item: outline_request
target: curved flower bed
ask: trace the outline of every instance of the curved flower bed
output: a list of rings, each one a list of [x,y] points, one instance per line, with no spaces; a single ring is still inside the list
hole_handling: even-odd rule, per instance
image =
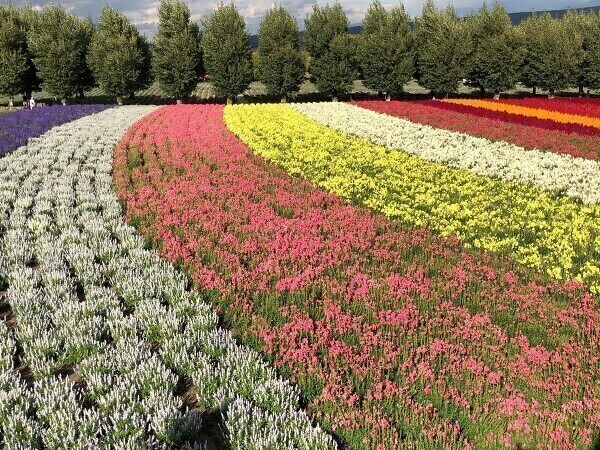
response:
[[[226,433],[232,449],[267,448],[275,438],[286,447],[313,449],[336,448],[332,439],[310,423],[305,414],[298,409],[298,390],[282,380],[255,352],[240,347],[229,333],[217,328],[217,315],[198,292],[189,291],[187,278],[144,247],[144,243],[123,220],[121,208],[114,193],[111,175],[113,148],[130,125],[156,108],[152,107],[121,107],[57,127],[0,161],[0,198],[2,238],[0,242],[0,282],[7,292],[2,297],[2,313],[8,312],[10,330],[0,324],[0,447],[40,449],[53,448],[203,448],[206,440],[214,447],[223,448]],[[204,413],[210,409],[224,415],[224,430],[219,433],[217,424]]]
[[[548,119],[541,119],[534,117],[529,117],[471,106],[466,106],[461,104],[438,101],[429,101],[428,105],[446,111],[454,111],[466,113],[478,117],[483,117],[501,120],[505,122],[536,127],[544,130],[543,133],[548,130],[560,131],[566,133],[587,136],[591,138],[600,137],[600,129],[588,126],[571,123],[564,123],[558,122]]]
[[[600,164],[595,161],[533,150],[528,150],[503,142],[495,142],[459,133],[438,129],[370,111],[353,105],[334,103],[306,103],[304,104],[290,104],[291,108],[317,122],[339,131],[357,136],[383,146],[455,168],[468,170],[479,175],[494,177],[506,181],[535,186],[545,191],[562,194],[578,199],[587,204],[600,204]]]
[[[504,141],[521,147],[596,160],[600,160],[600,133],[595,137],[574,133],[570,130],[561,131],[555,130],[557,123],[545,120],[533,119],[533,121],[542,122],[548,126],[542,130],[538,124],[521,124],[517,117],[505,113],[497,113],[476,108],[452,105],[437,101],[379,101],[365,100],[352,103],[363,108],[434,127],[467,134],[496,141]],[[518,119],[510,122],[507,118]],[[508,117],[496,117],[500,114]],[[565,124],[565,129],[570,126]],[[588,127],[589,130],[596,130]]]
[[[345,198],[370,207],[404,223],[428,226],[444,235],[456,234],[468,245],[485,250],[509,254],[519,262],[535,269],[542,269],[555,278],[583,280],[595,292],[600,293],[600,206],[579,204],[567,198],[550,195],[538,189],[479,176],[467,171],[450,168],[390,149],[332,130],[309,119],[284,105],[249,105],[226,109],[225,116],[226,125],[257,153],[287,170]]]
[[[410,228],[324,192],[256,156],[223,126],[221,106],[179,106],[162,109],[133,126],[116,151],[114,173],[119,197],[126,203],[127,215],[168,259],[185,267],[198,286],[215,291],[215,297],[238,336],[262,349],[278,366],[296,380],[314,417],[353,449],[525,447],[537,445],[572,449],[587,444],[599,422],[600,394],[593,378],[598,362],[600,316],[597,305],[578,282],[545,281],[503,257],[463,250],[456,237],[440,238],[424,228]],[[334,144],[353,151],[352,142],[282,106],[235,107],[224,110],[227,123],[245,138],[267,139],[273,156],[297,146],[299,159],[287,167],[294,173],[322,174],[331,167],[320,141],[335,137]],[[346,160],[358,165],[352,152]],[[293,122],[282,120],[288,112]]]
[[[550,120],[561,123],[582,125],[587,127],[600,128],[600,117],[590,117],[579,115],[538,108],[519,106],[512,104],[506,104],[501,102],[482,100],[460,99],[444,99],[442,102],[474,107],[513,114],[521,116]]]
[[[504,99],[500,100],[501,103],[527,107],[529,108],[544,109],[550,111],[555,111],[570,114],[591,117],[600,118],[600,99],[572,98],[557,98],[553,99],[531,98],[523,99]]]
[[[67,106],[58,106],[38,108],[34,110],[23,109],[12,113],[0,116],[0,157],[27,143],[30,138],[38,137],[53,127],[72,121],[85,116],[99,112],[112,107],[111,105],[71,105]]]

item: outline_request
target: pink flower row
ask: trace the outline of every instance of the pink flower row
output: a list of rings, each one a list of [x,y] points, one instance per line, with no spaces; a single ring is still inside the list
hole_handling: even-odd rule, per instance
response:
[[[126,203],[128,219],[160,248],[162,256],[188,270],[198,289],[211,292],[231,326],[245,342],[258,346],[280,369],[298,383],[314,418],[353,449],[400,449],[406,442],[423,447],[469,448],[496,444],[569,448],[589,444],[592,430],[600,426],[600,397],[594,379],[600,341],[600,312],[596,303],[577,282],[548,282],[501,257],[463,251],[457,238],[439,238],[426,229],[406,227],[326,193],[253,155],[222,123],[222,106],[179,105],[160,109],[134,126],[120,143],[115,156],[115,181],[119,198]]]

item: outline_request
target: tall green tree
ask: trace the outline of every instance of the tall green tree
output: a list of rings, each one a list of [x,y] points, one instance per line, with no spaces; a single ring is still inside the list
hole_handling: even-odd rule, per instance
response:
[[[282,6],[276,6],[269,10],[259,27],[258,34],[259,43],[258,50],[258,78],[265,86],[269,94],[279,96],[284,101],[298,92],[304,76],[304,65],[300,55],[298,26],[294,18]]]
[[[200,43],[200,33],[198,25],[192,22],[189,8],[182,0],[161,0],[159,11],[159,21],[158,30],[154,40],[152,56],[152,66],[154,75],[164,93],[168,96],[176,98],[178,103],[191,94],[197,84],[198,78],[202,72],[202,57]]]
[[[28,44],[33,54],[33,61],[43,82],[44,89],[49,93],[60,98],[64,105],[67,98],[77,93],[82,97],[85,90],[93,86],[94,80],[86,61],[86,57],[93,32],[93,25],[90,19],[81,19],[66,11],[61,6],[49,6],[43,10],[38,20],[28,35]]]
[[[589,89],[600,90],[600,13],[591,13],[588,18],[588,24],[586,28],[586,37],[584,41],[584,61],[584,75],[585,83]]]
[[[27,98],[30,98],[33,92],[41,90],[41,83],[42,81],[38,76],[37,70],[33,61],[33,53],[28,44],[26,42],[27,66],[28,66],[23,78],[24,84],[24,93]],[[19,9],[19,12],[21,23],[27,35],[33,30],[40,19],[39,13],[30,6],[27,6]]]
[[[590,16],[583,11],[569,10],[562,19],[568,33],[572,36],[576,36],[573,40],[574,45],[581,44],[581,48],[579,53],[577,66],[574,71],[574,79],[572,84],[578,87],[579,95],[583,95],[586,82],[586,66],[587,62],[586,57],[587,50],[591,44],[589,40],[588,32]]]
[[[583,37],[573,32],[565,21],[555,20],[547,13],[539,15],[534,15],[522,23],[525,45],[525,55],[522,80],[523,84],[532,88],[539,87],[547,91],[550,98],[554,97],[555,91],[576,85],[580,66],[583,56]]]
[[[139,88],[140,75],[144,67],[144,55],[140,45],[139,33],[134,25],[130,23],[124,15],[115,11],[109,6],[105,6],[102,13],[91,43],[87,60],[101,88],[106,94],[116,97],[118,105],[123,103],[123,97]]]
[[[28,68],[27,57],[26,34],[21,22],[18,11],[10,4],[0,5],[0,93],[9,96],[9,109],[13,107],[14,97],[16,94],[24,92],[25,88],[24,81],[25,74]]]
[[[316,85],[319,91],[331,97],[333,101],[338,101],[339,96],[346,94],[352,90],[353,82],[357,77],[356,46],[356,40],[351,36],[347,34],[335,36],[329,45],[329,49],[324,55],[319,58],[315,58],[312,63],[312,72],[316,79]]]
[[[216,8],[208,19],[203,24],[203,33],[202,46],[204,54],[206,69],[211,78],[211,82],[216,95],[227,97],[227,102],[232,103],[236,96],[244,92],[252,80],[253,71],[249,32],[247,32],[244,19],[233,4],[227,5],[222,4]]]
[[[472,44],[471,61],[469,65],[471,69],[468,75],[469,83],[481,90],[482,95],[487,91],[494,93],[495,98],[499,98],[500,93],[513,88],[519,79],[521,67],[523,63],[525,49],[521,38],[512,25],[506,9],[499,2],[495,2],[491,11],[485,2],[477,15],[468,18],[467,25]]]
[[[141,90],[149,87],[153,81],[152,64],[152,48],[151,44],[145,36],[138,34],[137,45],[142,54],[142,63],[137,83],[137,89]],[[130,98],[134,98],[135,94],[135,90],[130,92]]]
[[[458,90],[459,84],[469,71],[468,65],[471,46],[467,28],[457,17],[454,8],[450,5],[443,11],[438,10],[432,0],[427,0],[424,5],[422,14],[415,22],[416,56],[417,77],[420,84],[436,95],[446,96],[450,93]]]
[[[347,33],[349,24],[347,17],[340,4],[336,2],[333,6],[328,5],[321,7],[317,4],[313,5],[313,12],[305,21],[305,33],[304,38],[305,46],[311,57],[311,74],[315,80],[317,87],[322,93],[331,96],[335,102],[339,96],[351,91],[352,83],[357,74],[356,43]]]
[[[393,8],[388,13],[384,8],[379,0],[375,0],[370,6],[363,22],[363,28],[358,41],[358,60],[363,73],[365,86],[376,91],[386,93],[386,100],[390,100],[392,94],[402,92],[404,86],[413,76],[415,71],[414,62],[414,40],[409,24],[409,17],[406,13],[402,4]]]

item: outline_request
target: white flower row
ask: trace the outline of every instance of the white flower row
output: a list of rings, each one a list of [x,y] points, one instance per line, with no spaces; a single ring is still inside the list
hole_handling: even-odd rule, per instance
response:
[[[259,442],[266,427],[277,431],[279,448],[335,449],[332,438],[313,425],[299,408],[298,389],[281,379],[255,352],[239,346],[228,332],[217,328],[218,317],[199,292],[189,291],[187,278],[145,247],[134,229],[124,223],[111,178],[113,146],[133,122],[152,111],[154,107],[125,107],[111,110],[57,127],[0,161],[0,255],[0,283],[8,284],[8,301],[18,324],[13,332],[0,323],[0,445],[9,448],[204,448],[202,409],[220,408],[233,449],[247,448],[236,436],[248,436]],[[193,380],[199,408],[186,408],[177,388],[185,378]],[[18,343],[22,349],[18,364],[31,370],[33,380],[25,380],[12,369]],[[243,419],[235,406],[242,400],[251,404],[251,411]]]
[[[541,189],[579,199],[586,204],[600,204],[600,164],[595,161],[531,149],[530,150],[505,142],[493,142],[489,140],[461,133],[439,129],[371,111],[354,105],[339,103],[305,103],[288,105],[293,109],[310,118],[333,129],[365,139],[372,143],[418,156],[426,160],[446,165],[453,168],[470,170],[479,175],[495,177],[505,181],[536,186]]]

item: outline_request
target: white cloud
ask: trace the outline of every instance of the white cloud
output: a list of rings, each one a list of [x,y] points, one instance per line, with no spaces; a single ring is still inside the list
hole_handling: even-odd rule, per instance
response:
[[[106,3],[123,13],[144,32],[150,36],[154,33],[158,19],[158,8],[161,2],[150,0],[108,0]],[[590,0],[506,0],[501,2],[512,12],[520,11],[557,9],[569,7],[590,6]],[[274,0],[235,0],[234,3],[245,18],[249,31],[255,33],[260,22],[269,8],[274,4]],[[105,3],[94,0],[63,0],[62,5],[80,16],[89,16],[96,21]],[[313,3],[324,4],[335,0],[284,0],[276,2],[286,8],[296,18],[301,29],[304,25],[304,18],[311,12]],[[371,0],[340,0],[352,24],[361,22]],[[198,21],[204,20],[221,1],[185,0],[190,8],[193,20]],[[459,13],[463,14],[469,11],[476,10],[482,5],[483,0],[453,0],[451,2]],[[404,4],[408,13],[413,17],[420,14],[424,0],[403,0]],[[17,4],[31,4],[36,10],[52,3],[51,1],[31,1],[19,0]],[[437,7],[444,7],[451,1],[447,0],[435,0]],[[384,6],[388,7],[399,3],[391,1],[383,1]],[[494,0],[489,0],[487,4],[492,4]]]

